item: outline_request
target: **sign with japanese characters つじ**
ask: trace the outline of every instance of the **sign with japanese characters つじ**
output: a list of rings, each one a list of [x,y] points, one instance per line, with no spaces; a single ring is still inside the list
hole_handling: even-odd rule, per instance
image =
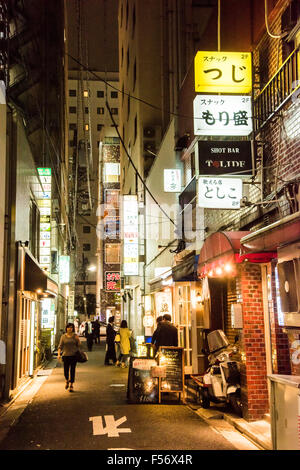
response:
[[[252,60],[250,52],[222,52],[198,51],[195,57],[194,65],[195,67],[195,91],[203,93],[250,93],[252,88]]]
[[[246,136],[251,133],[253,128],[252,123],[252,118],[251,97],[247,96],[201,95],[197,95],[194,100],[194,135]]]
[[[199,207],[217,209],[240,209],[240,201],[242,198],[242,180],[238,178],[203,177],[198,178],[198,203]]]

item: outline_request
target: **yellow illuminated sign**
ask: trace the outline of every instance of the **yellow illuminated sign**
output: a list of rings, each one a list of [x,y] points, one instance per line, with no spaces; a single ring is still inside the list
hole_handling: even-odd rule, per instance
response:
[[[198,51],[195,57],[195,91],[202,93],[206,92],[213,93],[250,93],[252,88],[252,61],[250,52],[224,52]]]

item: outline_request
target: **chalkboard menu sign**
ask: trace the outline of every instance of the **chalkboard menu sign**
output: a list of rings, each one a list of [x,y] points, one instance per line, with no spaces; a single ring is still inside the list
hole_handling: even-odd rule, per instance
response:
[[[171,392],[184,393],[184,350],[180,347],[163,346],[159,348],[159,365],[164,366],[166,370],[165,377],[160,378],[160,385],[159,390],[160,394],[164,392]]]
[[[157,362],[153,359],[130,357],[130,363],[128,377],[127,398],[129,403],[158,403],[159,395],[159,385],[158,378],[152,377],[151,368],[157,366]]]

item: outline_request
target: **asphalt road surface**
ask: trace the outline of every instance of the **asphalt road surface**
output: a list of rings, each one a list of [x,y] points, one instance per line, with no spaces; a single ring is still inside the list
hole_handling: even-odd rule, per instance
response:
[[[113,366],[104,366],[104,342],[93,346],[93,351],[88,353],[89,359],[87,363],[78,364],[76,374],[75,393],[66,392],[62,365],[58,363],[15,423],[0,443],[0,450],[104,450],[119,449],[142,450],[230,450],[237,449],[226,439],[207,424],[187,406],[180,404],[128,404],[126,398],[128,369],[123,369]]]

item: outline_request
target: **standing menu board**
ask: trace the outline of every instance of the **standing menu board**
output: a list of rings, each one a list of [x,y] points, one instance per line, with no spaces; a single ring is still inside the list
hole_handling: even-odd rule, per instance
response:
[[[151,372],[151,368],[156,366],[157,364],[155,360],[146,358],[140,358],[130,357],[130,363],[128,377],[127,398],[129,403],[157,403],[159,398],[159,382],[158,378],[153,378]]]
[[[181,347],[163,346],[159,348],[159,365],[164,366],[166,370],[165,377],[161,377],[159,380],[159,404],[161,400],[161,393],[171,393],[173,392],[182,394],[184,391],[184,349]]]

